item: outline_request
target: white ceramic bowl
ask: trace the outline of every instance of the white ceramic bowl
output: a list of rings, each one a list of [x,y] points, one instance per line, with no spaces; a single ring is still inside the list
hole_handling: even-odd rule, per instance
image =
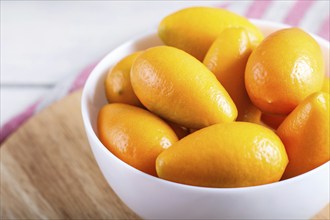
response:
[[[124,203],[140,216],[146,219],[226,219],[234,218],[239,219],[306,219],[310,218],[322,209],[329,201],[329,162],[305,174],[287,180],[265,185],[240,188],[211,188],[190,186],[171,182],[148,175],[134,168],[123,162],[106,149],[97,137],[96,119],[99,110],[106,102],[103,83],[107,70],[122,58],[135,51],[162,44],[155,32],[152,32],[127,42],[110,52],[94,69],[88,79],[84,88],[82,98],[82,112],[84,124],[89,141],[96,160],[103,174],[111,187]],[[277,30],[288,26],[264,21],[252,20],[266,35]],[[323,49],[327,70],[329,70],[329,42],[314,36]]]

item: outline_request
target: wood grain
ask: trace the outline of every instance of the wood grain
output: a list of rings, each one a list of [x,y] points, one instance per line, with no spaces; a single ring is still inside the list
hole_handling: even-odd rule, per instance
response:
[[[329,204],[325,207],[317,214],[311,219],[315,220],[329,220],[330,218],[330,206]]]
[[[52,105],[32,118],[25,124],[1,146],[0,153],[1,172],[0,211],[0,219],[119,219],[138,219],[139,217],[123,204],[108,185],[99,170],[90,149],[85,135],[80,112],[80,100],[81,92],[77,92]],[[313,218],[315,219],[329,219],[329,205]]]

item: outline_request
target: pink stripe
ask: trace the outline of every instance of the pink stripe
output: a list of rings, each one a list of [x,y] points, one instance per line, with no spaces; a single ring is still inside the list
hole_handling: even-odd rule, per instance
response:
[[[229,7],[230,3],[228,2],[223,3],[216,6],[218,7],[221,8],[225,8],[224,9]]]
[[[330,40],[330,36],[328,35],[330,35],[329,31],[330,33],[329,27],[330,29],[329,25],[330,27],[330,18],[328,14],[328,17],[324,20],[318,33],[318,35],[329,41]]]
[[[13,132],[19,127],[29,118],[34,115],[34,113],[37,107],[41,100],[39,100],[27,108],[21,113],[16,116],[6,123],[0,128],[0,143],[1,143]]]
[[[88,77],[94,68],[97,64],[98,62],[91,64],[84,69],[76,78],[73,83],[70,89],[69,88],[69,93],[70,93],[82,87],[85,83]]]
[[[272,1],[270,0],[266,0],[258,1],[260,0],[255,0],[249,7],[245,15],[250,18],[261,18],[265,13],[269,7],[272,3]]]
[[[32,116],[34,115],[36,109],[42,100],[39,100],[33,104],[26,109],[21,113],[16,116],[6,123],[0,128],[0,143],[2,143],[9,135],[15,131],[28,119]],[[95,63],[86,67],[77,77],[74,81],[68,93],[70,93],[82,87],[85,83],[92,70],[93,70],[97,63]]]
[[[299,23],[305,14],[312,5],[313,5],[314,1],[315,0],[309,0],[305,1],[301,0],[297,0],[290,10],[287,16],[284,20],[284,23],[288,24],[292,26],[298,26]]]

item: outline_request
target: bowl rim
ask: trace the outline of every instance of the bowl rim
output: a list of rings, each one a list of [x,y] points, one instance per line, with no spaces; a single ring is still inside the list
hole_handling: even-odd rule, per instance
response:
[[[330,160],[321,165],[307,172],[294,177],[276,182],[253,186],[230,188],[221,188],[211,187],[197,186],[174,182],[150,175],[139,170],[133,167],[121,160],[109,151],[102,143],[97,136],[92,127],[89,115],[87,98],[89,94],[90,89],[99,78],[104,73],[103,69],[105,65],[108,66],[108,60],[110,56],[125,47],[137,41],[142,40],[145,38],[158,36],[156,30],[152,29],[129,40],[121,44],[112,50],[103,57],[92,70],[83,88],[81,99],[81,110],[84,126],[88,136],[92,138],[93,142],[109,157],[115,160],[123,166],[136,174],[141,175],[149,181],[154,181],[155,184],[165,184],[172,187],[178,187],[185,190],[192,190],[207,191],[228,193],[256,190],[262,190],[275,187],[280,187],[291,183],[303,181],[305,179],[314,174],[330,167]],[[293,27],[286,24],[276,22],[257,19],[248,19],[254,24],[260,28],[265,27],[263,28],[280,29]],[[322,46],[326,46],[329,51],[329,42],[321,37],[306,31],[309,34]]]

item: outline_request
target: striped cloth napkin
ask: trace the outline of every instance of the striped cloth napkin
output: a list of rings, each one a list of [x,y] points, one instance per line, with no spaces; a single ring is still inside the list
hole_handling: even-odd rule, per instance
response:
[[[329,41],[329,1],[327,0],[322,1],[310,0],[280,1],[274,0],[256,0],[252,1],[221,1],[214,6],[229,10],[248,18],[262,19],[286,24],[299,27],[309,32],[316,34]],[[53,90],[42,99],[34,103],[22,112],[3,125],[0,129],[0,144],[22,124],[29,118],[53,102],[83,87],[84,84],[90,73],[97,63],[96,61],[85,68],[81,73],[70,76],[55,86]]]

